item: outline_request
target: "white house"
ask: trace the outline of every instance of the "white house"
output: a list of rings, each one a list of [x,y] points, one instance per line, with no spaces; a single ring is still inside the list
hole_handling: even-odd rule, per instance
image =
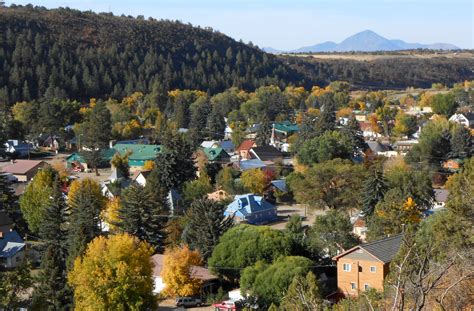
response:
[[[449,118],[449,121],[455,122],[460,124],[466,127],[467,128],[474,128],[474,113],[468,112],[470,113],[457,113],[453,115]]]

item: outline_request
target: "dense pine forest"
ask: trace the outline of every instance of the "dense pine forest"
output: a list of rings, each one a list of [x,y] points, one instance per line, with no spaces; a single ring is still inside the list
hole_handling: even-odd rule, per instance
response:
[[[281,88],[291,85],[304,87],[309,90],[313,85],[324,86],[341,79],[350,82],[353,88],[385,88],[428,87],[437,81],[449,86],[457,82],[474,79],[474,60],[467,58],[453,58],[409,59],[395,58],[372,61],[342,60],[315,60],[309,57],[277,56],[266,53],[250,43],[244,44],[212,29],[195,27],[176,21],[148,19],[142,17],[118,16],[108,13],[83,12],[66,8],[50,10],[40,7],[11,5],[11,7],[0,7],[0,101],[9,104],[43,98],[70,99],[85,101],[91,98],[122,98],[135,92],[164,94],[172,89],[195,89],[215,94],[232,87],[252,91],[263,85],[275,85]]]
[[[211,29],[204,29],[177,22],[119,16],[66,9],[48,10],[38,7],[13,7],[0,9],[0,97],[11,103],[43,97],[80,99],[112,97],[119,98],[138,90],[147,93],[154,88],[167,90],[172,89],[198,89],[215,93],[233,86],[245,89],[254,89],[258,86],[272,84],[282,86],[289,84],[306,85],[303,76],[272,55],[267,54],[255,47],[234,40]]]

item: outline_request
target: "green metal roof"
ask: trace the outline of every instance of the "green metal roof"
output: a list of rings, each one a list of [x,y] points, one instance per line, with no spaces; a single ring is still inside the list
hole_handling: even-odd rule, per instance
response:
[[[203,150],[205,154],[209,161],[214,161],[222,157],[229,157],[229,156],[222,148],[218,147],[219,148],[203,148]]]
[[[141,161],[154,160],[159,152],[161,152],[162,148],[160,145],[156,145],[134,144],[115,144],[114,147],[115,151],[123,155],[127,153],[128,150],[132,152],[128,157],[130,161]]]
[[[111,149],[105,149],[101,151],[101,156],[103,161],[110,161],[116,152],[114,148],[109,148]],[[80,153],[75,152],[66,158],[66,161],[70,163],[76,161],[77,161],[81,163],[85,163],[86,162],[82,155],[78,154]]]
[[[289,121],[284,121],[282,122],[274,123],[274,127],[276,131],[283,132],[289,134],[291,134],[299,131],[297,124],[292,123]]]

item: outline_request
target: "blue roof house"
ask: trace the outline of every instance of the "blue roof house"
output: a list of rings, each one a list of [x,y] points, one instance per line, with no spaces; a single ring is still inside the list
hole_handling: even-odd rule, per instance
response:
[[[0,266],[4,268],[13,268],[19,266],[22,262],[25,256],[24,247],[25,249],[25,244],[19,235],[16,231],[2,232],[0,230]]]
[[[236,195],[234,201],[228,205],[223,215],[229,216],[233,216],[240,221],[244,221],[249,224],[262,224],[271,222],[277,220],[277,207],[264,200],[261,196],[257,196],[252,194],[247,194],[243,195]]]

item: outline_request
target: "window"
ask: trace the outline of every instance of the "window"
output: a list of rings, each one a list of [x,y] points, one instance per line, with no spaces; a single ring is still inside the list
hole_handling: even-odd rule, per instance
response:
[[[369,284],[365,283],[367,284],[364,284],[364,289],[365,291],[369,290]]]
[[[370,266],[370,272],[375,273],[376,271],[376,267],[374,266]]]
[[[354,282],[349,283],[351,284],[351,290],[355,290],[357,287],[356,288],[356,283]]]
[[[347,263],[344,263],[343,266],[343,270],[347,272],[350,272],[351,270],[351,265]]]

